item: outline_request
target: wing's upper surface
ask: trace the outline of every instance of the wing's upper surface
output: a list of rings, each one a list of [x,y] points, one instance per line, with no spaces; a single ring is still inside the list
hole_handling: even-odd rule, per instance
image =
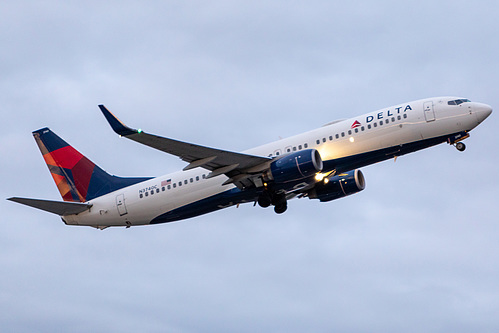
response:
[[[261,171],[267,168],[271,158],[245,154],[212,148],[162,137],[131,128],[125,125],[103,105],[98,106],[115,132],[124,137],[162,151],[179,157],[190,164],[183,169],[187,170],[198,167],[202,167],[211,171],[208,177],[213,177],[222,174],[226,174],[231,180],[227,184],[251,177],[251,173]],[[247,186],[247,184],[242,185]]]

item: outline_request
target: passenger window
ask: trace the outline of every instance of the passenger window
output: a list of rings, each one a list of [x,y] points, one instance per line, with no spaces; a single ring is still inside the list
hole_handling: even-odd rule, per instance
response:
[[[299,145],[298,148],[300,150],[302,150],[302,145]]]
[[[329,140],[332,141],[333,140],[333,136],[329,136]]]
[[[355,128],[354,132],[355,130],[355,133],[358,133],[358,128]]]
[[[304,145],[304,148],[308,148],[308,144],[306,142]]]
[[[173,188],[176,188],[176,183],[174,183],[173,186]]]
[[[150,192],[145,192],[145,196],[147,197],[149,193]]]
[[[205,179],[206,177],[205,173],[204,175],[203,173],[202,178]]]
[[[395,117],[392,117],[391,120],[393,122],[395,122]]]
[[[156,190],[156,193],[159,193],[160,191],[158,187]]]
[[[324,138],[321,140],[325,143],[326,142],[326,138]]]
[[[397,118],[400,122],[401,119],[401,116],[399,115],[398,114]]]
[[[361,128],[361,131],[365,131],[365,127],[363,125]]]
[[[320,143],[320,140],[316,140],[316,142],[319,146]]]
[[[151,195],[155,194],[154,193],[154,190],[151,190]]]
[[[196,181],[199,181],[199,176],[196,176]]]
[[[143,198],[143,194],[141,194],[143,193],[139,194],[139,198]]]
[[[386,119],[386,124],[389,124],[389,119]]]
[[[171,189],[171,185],[168,185],[167,188],[169,191]]]
[[[368,129],[371,129],[371,124],[368,124]]]
[[[188,180],[184,180],[184,184],[188,185],[186,184],[188,184]]]
[[[293,148],[293,151],[296,151],[297,149],[295,145]]]
[[[341,135],[343,137],[345,137],[345,132],[342,132]]]
[[[339,134],[336,134],[335,137],[337,140],[339,138]]]
[[[286,149],[288,153],[291,152],[291,148],[288,148]]]
[[[348,130],[348,135],[351,135],[352,133],[352,131],[350,130]]]
[[[179,187],[182,186],[182,182],[180,182],[178,183]]]
[[[405,120],[407,118],[407,114],[404,114],[403,117]]]
[[[373,127],[377,127],[377,123],[372,124],[375,126]]]
[[[194,179],[193,181],[193,178],[190,178],[190,183],[193,183]]]

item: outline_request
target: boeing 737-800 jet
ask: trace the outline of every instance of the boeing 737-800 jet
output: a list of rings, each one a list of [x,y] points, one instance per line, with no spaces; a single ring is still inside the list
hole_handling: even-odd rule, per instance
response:
[[[463,151],[466,147],[461,141],[469,137],[469,132],[486,119],[492,112],[491,106],[456,97],[437,97],[404,103],[349,119],[331,122],[318,129],[257,147],[240,153],[207,147],[158,136],[128,127],[102,105],[100,109],[114,131],[121,136],[176,156],[188,163],[183,170],[155,178],[127,178],[112,176],[100,168],[46,127],[35,131],[33,135],[64,201],[55,201],[14,197],[9,200],[60,215],[67,225],[89,226],[101,229],[112,226],[134,226],[178,221],[243,203],[252,202],[262,207],[274,206],[275,213],[286,212],[288,200],[295,197],[306,197],[326,202],[356,193],[365,188],[365,179],[359,168],[446,142]]]

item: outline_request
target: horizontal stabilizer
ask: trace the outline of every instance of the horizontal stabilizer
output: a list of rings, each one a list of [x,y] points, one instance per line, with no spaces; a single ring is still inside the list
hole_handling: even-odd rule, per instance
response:
[[[71,215],[80,213],[85,211],[91,208],[92,206],[91,204],[71,202],[66,202],[56,201],[37,199],[14,197],[6,199],[12,201],[29,206],[52,213],[56,214],[60,216]]]

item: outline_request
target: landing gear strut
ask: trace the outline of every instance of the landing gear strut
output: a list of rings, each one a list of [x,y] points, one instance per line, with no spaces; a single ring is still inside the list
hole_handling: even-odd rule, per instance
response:
[[[470,136],[468,132],[465,131],[465,132],[456,133],[448,138],[448,143],[454,145],[458,151],[462,152],[463,151],[466,149],[466,146],[463,142],[462,144],[462,140],[466,139]]]
[[[455,144],[456,149],[461,152],[462,152],[466,149],[466,145],[464,143],[460,142],[459,142]]]

